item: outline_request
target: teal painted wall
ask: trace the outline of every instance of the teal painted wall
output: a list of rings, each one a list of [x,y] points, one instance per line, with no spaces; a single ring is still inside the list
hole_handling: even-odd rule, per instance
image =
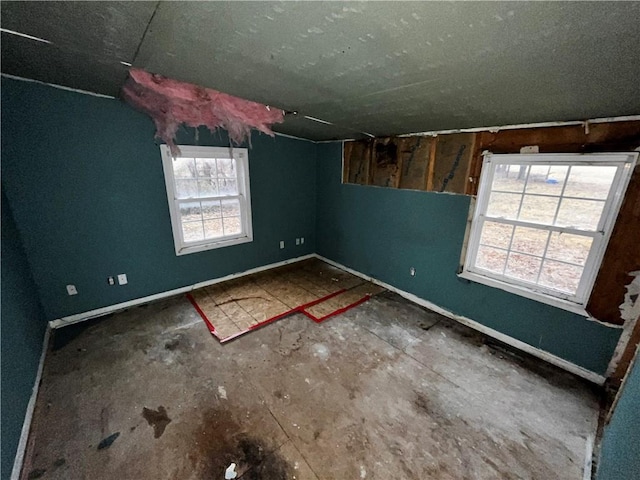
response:
[[[37,298],[35,283],[32,278],[21,240],[4,193],[4,187],[1,202],[1,305],[1,316],[0,339],[2,373],[1,378],[1,430],[2,456],[0,468],[0,478],[10,478],[12,468],[28,402],[31,396],[42,350],[45,328],[44,313]]]
[[[47,320],[127,301],[309,253],[316,252],[541,349],[598,373],[604,373],[620,333],[571,313],[486,286],[462,281],[456,276],[470,197],[341,184],[341,144],[321,144],[256,134],[251,138],[250,163],[254,242],[180,257],[175,256],[159,148],[153,140],[154,126],[150,119],[119,101],[88,96],[36,84],[2,78],[2,173],[7,195],[24,244]],[[199,145],[226,145],[226,136],[200,131]],[[129,285],[108,287],[105,277],[127,272]],[[194,131],[181,131],[180,143],[194,143]],[[65,284],[75,283],[80,295],[67,297]],[[305,245],[295,246],[295,237],[305,236]],[[408,276],[411,265],[417,269],[417,277]],[[284,251],[277,246],[282,238],[288,243]]]
[[[2,78],[2,174],[17,226],[21,233],[47,320],[82,312],[177,288],[310,253],[315,252],[315,144],[299,140],[254,134],[249,155],[254,242],[177,257],[175,253],[159,148],[153,138],[155,129],[151,119],[120,101],[79,94],[38,84]],[[225,146],[228,142],[225,133],[213,135],[202,129],[199,133],[199,145]],[[106,278],[120,273],[128,274],[129,285],[109,287]],[[179,143],[195,145],[193,129],[180,131]],[[66,284],[75,284],[80,294],[71,297],[66,294]],[[294,239],[305,236],[305,245],[296,246]],[[286,240],[286,249],[279,250],[279,240]]]
[[[640,416],[638,410],[640,406],[640,359],[637,358],[635,364],[632,368],[620,394],[619,400],[610,422],[605,428],[601,445],[600,460],[598,465],[597,480],[635,480],[640,479]]]
[[[460,258],[470,201],[469,196],[341,184],[341,143],[318,144],[317,202],[317,250],[319,254],[420,297],[457,314],[465,316],[503,333],[603,375],[619,337],[620,331],[591,322],[577,315],[497,289],[459,279],[456,274]],[[414,278],[408,274],[412,265],[418,271]]]

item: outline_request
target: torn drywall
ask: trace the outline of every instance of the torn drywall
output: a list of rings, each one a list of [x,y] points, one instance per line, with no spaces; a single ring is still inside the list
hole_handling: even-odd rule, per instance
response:
[[[157,128],[156,136],[168,144],[174,156],[179,155],[179,150],[175,143],[175,138],[178,127],[182,124],[192,127],[205,126],[212,131],[222,127],[228,131],[230,140],[238,145],[249,138],[252,128],[273,136],[271,126],[275,123],[281,123],[285,117],[282,110],[229,95],[215,90],[149,73],[143,70],[132,68],[129,72],[129,77],[122,90],[123,97],[129,104],[151,116]]]
[[[629,276],[634,277],[632,281],[626,286],[626,291],[624,301],[620,306],[621,318],[626,321],[631,321],[637,319],[640,315],[640,301],[638,301],[640,296],[640,271],[629,272]]]

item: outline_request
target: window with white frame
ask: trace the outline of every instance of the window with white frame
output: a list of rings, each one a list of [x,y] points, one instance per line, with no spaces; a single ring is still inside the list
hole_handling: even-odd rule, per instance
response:
[[[575,154],[495,154],[485,153],[481,178],[461,277],[499,288],[572,311],[583,313],[592,288],[631,173],[638,157],[637,153]]]
[[[173,158],[167,145],[162,145],[161,150],[176,253],[180,255],[252,241],[252,224],[249,185],[248,149],[234,148],[180,146],[180,157]]]

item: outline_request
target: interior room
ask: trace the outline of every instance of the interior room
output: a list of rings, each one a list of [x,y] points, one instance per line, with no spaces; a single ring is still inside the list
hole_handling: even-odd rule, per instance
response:
[[[637,359],[640,340],[640,44],[637,39],[640,2],[141,2],[1,1],[1,408],[2,479],[302,479],[532,479],[631,480],[640,478],[640,367]]]

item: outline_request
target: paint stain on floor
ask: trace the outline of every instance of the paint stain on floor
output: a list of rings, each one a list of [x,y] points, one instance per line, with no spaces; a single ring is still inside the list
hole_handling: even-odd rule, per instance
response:
[[[153,427],[154,433],[154,438],[160,438],[163,434],[167,426],[172,420],[168,416],[165,407],[159,405],[158,410],[154,410],[144,407],[142,413],[143,418],[147,421],[149,425]]]

